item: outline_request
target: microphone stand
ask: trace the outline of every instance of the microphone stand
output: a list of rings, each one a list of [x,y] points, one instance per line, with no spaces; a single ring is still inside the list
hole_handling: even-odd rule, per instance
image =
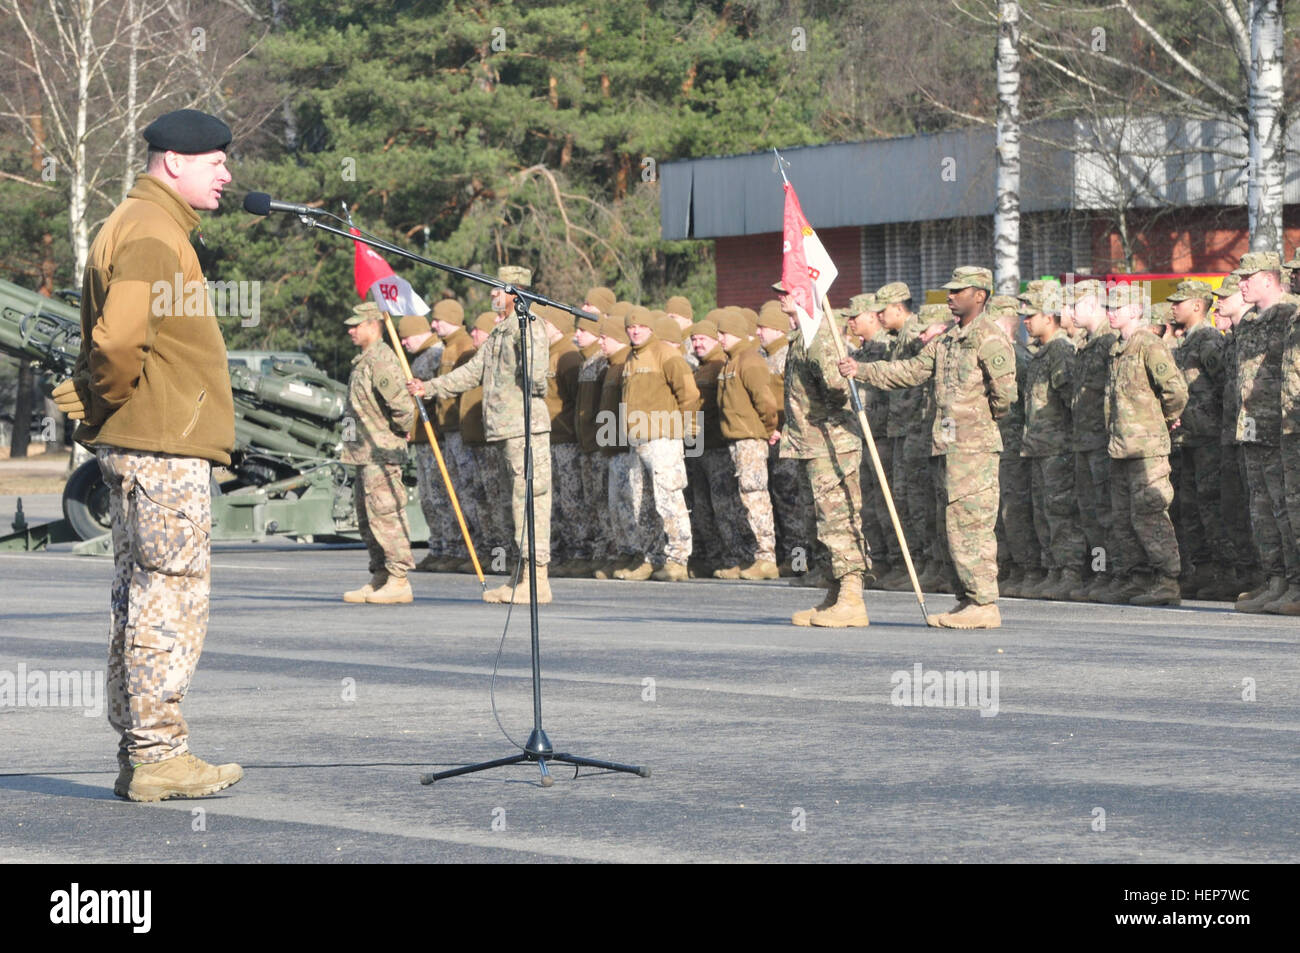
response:
[[[650,777],[650,768],[588,758],[568,753],[556,753],[542,726],[538,605],[537,600],[535,526],[533,487],[534,474],[532,450],[532,391],[529,322],[537,319],[529,309],[534,302],[580,315],[587,313],[487,276],[429,259],[384,241],[354,234],[324,223],[314,216],[303,214],[297,217],[304,225],[358,241],[380,250],[503,290],[514,296],[515,310],[519,326],[521,386],[524,394],[523,409],[525,460],[525,518],[528,540],[527,548],[533,703],[533,728],[526,744],[519,754],[444,771],[420,774],[420,783],[426,785],[447,778],[530,761],[539,764],[542,787],[550,787],[555,783],[547,767],[548,761],[574,765],[574,778],[583,766]]]

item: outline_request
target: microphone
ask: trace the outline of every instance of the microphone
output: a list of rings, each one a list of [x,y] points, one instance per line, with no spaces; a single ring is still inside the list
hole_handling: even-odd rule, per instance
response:
[[[307,206],[288,203],[272,199],[267,193],[257,192],[250,192],[245,196],[243,207],[246,212],[264,217],[273,211],[280,212],[285,212],[295,215],[321,216],[329,214],[321,209]]]

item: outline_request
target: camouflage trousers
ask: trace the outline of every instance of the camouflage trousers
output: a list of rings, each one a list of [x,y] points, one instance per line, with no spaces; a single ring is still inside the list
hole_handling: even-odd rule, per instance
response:
[[[369,571],[373,574],[384,572],[391,577],[404,578],[414,567],[410,543],[410,528],[406,513],[407,494],[402,475],[403,466],[394,464],[364,464],[356,467],[353,488],[358,530],[367,549],[369,558]]]
[[[839,453],[832,449],[831,456],[810,458],[803,461],[814,504],[817,538],[828,550],[832,577],[838,579],[850,573],[865,573],[871,564],[861,520],[862,496],[860,477],[861,449]]]
[[[1017,449],[1002,452],[999,458],[999,487],[1000,501],[996,532],[998,543],[998,562],[1002,565],[1012,565],[1025,572],[1040,569],[1041,552],[1034,525],[1032,498],[1032,468],[1029,458],[1021,458]]]
[[[1280,447],[1283,471],[1284,495],[1289,525],[1292,531],[1292,550],[1300,549],[1300,434],[1281,434]],[[1291,572],[1288,580],[1293,584],[1300,584],[1300,573]]]
[[[188,729],[180,709],[200,657],[208,622],[210,579],[210,496],[211,466],[207,460],[100,447],[95,451],[109,494],[115,571],[110,596],[110,632],[107,669],[107,718],[119,735],[118,766],[158,762],[188,752]]]
[[[589,512],[584,502],[580,447],[575,443],[551,445],[552,508],[552,527],[551,552],[556,562],[588,557],[579,556],[581,542],[588,533],[585,525]]]
[[[1178,543],[1168,510],[1173,497],[1170,464],[1166,456],[1112,459],[1110,483],[1111,487],[1115,552],[1113,558],[1113,569],[1126,573],[1147,570],[1169,577],[1178,577],[1181,565]]]
[[[1076,514],[1074,454],[1070,453],[1030,458],[1032,479],[1032,498],[1035,532],[1047,569],[1081,568],[1086,544]]]
[[[914,560],[919,557],[927,559],[942,559],[942,552],[935,545],[937,533],[937,507],[936,500],[940,498],[929,461],[933,438],[928,430],[925,434],[909,433],[905,439],[903,451],[903,462],[904,482],[898,485],[906,488],[910,526],[907,538]]]
[[[811,549],[815,534],[815,517],[811,493],[805,469],[798,460],[790,458],[781,459],[777,448],[769,448],[769,486],[776,529],[776,549],[781,562],[793,559],[797,551],[810,561]]]
[[[1279,447],[1267,447],[1256,444],[1241,444],[1245,461],[1252,529],[1261,569],[1269,576],[1285,576],[1300,583],[1300,561],[1297,557],[1297,543],[1288,516],[1281,451]]]
[[[581,453],[580,464],[585,514],[581,538],[578,542],[577,554],[578,558],[598,560],[610,559],[614,553],[608,497],[608,481],[609,469],[608,458],[597,451],[590,453]]]
[[[760,439],[742,439],[730,443],[728,449],[734,469],[740,505],[748,527],[746,552],[742,556],[744,566],[758,560],[776,562],[774,518],[768,486],[768,443]]]
[[[547,566],[550,560],[552,497],[552,476],[549,432],[532,434],[534,527],[536,532],[535,561],[538,566]],[[526,513],[527,495],[525,439],[522,435],[499,441],[511,488],[510,509],[513,526],[513,542],[521,559],[527,558],[528,544]]]
[[[876,561],[901,562],[901,552],[884,497],[884,492],[864,441],[864,449],[860,473],[864,502],[863,513],[864,531],[873,557]],[[887,480],[892,480],[892,444],[886,436],[875,436],[875,447]]]
[[[1221,514],[1228,546],[1218,562],[1236,567],[1239,573],[1249,573],[1256,565],[1256,552],[1250,524],[1250,512],[1244,472],[1243,454],[1237,444],[1221,444],[1220,473],[1220,492]]]
[[[419,497],[423,514],[429,528],[428,553],[434,557],[452,556],[462,559],[468,559],[468,553],[460,527],[432,448],[426,444],[415,445],[415,456]],[[477,502],[471,458],[457,431],[441,435],[440,447],[448,474],[457,493],[457,499],[469,527],[473,528],[478,523]]]
[[[1112,508],[1110,487],[1111,461],[1105,447],[1084,451],[1076,451],[1074,458],[1075,485],[1081,529],[1088,552],[1089,565],[1096,571],[1109,572],[1114,548]]]
[[[631,484],[631,474],[634,467],[639,468],[639,463],[629,451],[622,451],[606,457],[608,467],[607,492],[609,522],[612,532],[611,549],[620,559],[644,555],[642,524],[648,524],[651,506],[642,493],[633,499]]]
[[[692,494],[690,514],[692,530],[692,549],[694,558],[715,566],[738,566],[741,560],[740,545],[735,532],[741,518],[736,512],[739,502],[734,466],[727,447],[709,447],[698,456],[687,460],[688,478]]]
[[[481,562],[494,563],[493,571],[505,572],[505,562],[513,554],[512,531],[510,520],[512,494],[509,490],[508,474],[500,443],[468,445],[472,459],[480,524],[474,535]]]
[[[683,441],[679,439],[661,438],[632,444],[629,453],[636,462],[631,468],[628,480],[633,511],[644,514],[646,497],[652,504],[655,517],[648,521],[642,517],[638,522],[642,550],[647,560],[659,566],[669,561],[685,565],[691,556],[692,540],[690,517],[685,501],[686,473]]]
[[[999,497],[999,455],[996,451],[940,454],[936,481],[941,487],[943,506],[938,515],[938,532],[945,538],[951,564],[948,570],[954,593],[959,599],[965,598],[980,606],[997,601],[997,548],[995,528]]]
[[[1182,527],[1180,546],[1184,570],[1188,571],[1197,565],[1206,565],[1223,561],[1230,547],[1223,521],[1221,505],[1221,446],[1215,442],[1197,446],[1183,446],[1176,453],[1178,460],[1175,502],[1178,525]]]

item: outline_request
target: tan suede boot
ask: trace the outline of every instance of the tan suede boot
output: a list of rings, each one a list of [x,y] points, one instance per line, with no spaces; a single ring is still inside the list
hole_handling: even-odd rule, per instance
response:
[[[413,594],[408,578],[404,577],[390,577],[382,587],[375,590],[365,597],[366,604],[403,604],[413,602]]]
[[[778,579],[780,575],[779,568],[775,562],[767,560],[756,560],[751,565],[741,568],[739,572],[739,578],[747,580],[765,580]]]
[[[668,560],[664,566],[653,572],[651,578],[657,581],[679,582],[686,581],[689,577],[687,565]]]
[[[357,604],[364,604],[368,596],[385,585],[388,579],[386,571],[381,571],[373,574],[369,583],[358,589],[343,593],[343,602]]]
[[[238,782],[244,775],[239,764],[211,765],[188,753],[159,762],[135,766],[127,792],[127,797],[134,802],[152,802],[174,797],[201,797],[215,793]]]
[[[809,620],[812,626],[837,628],[850,627],[866,627],[870,624],[863,600],[863,576],[858,573],[850,573],[839,579],[839,591],[835,604],[828,609],[815,611]]]
[[[811,618],[815,613],[829,609],[837,602],[840,582],[835,579],[826,591],[822,600],[818,605],[810,609],[800,611],[793,614],[791,620],[794,626],[811,627]]]
[[[548,567],[544,565],[536,566],[537,600],[539,605],[552,603],[553,598],[548,577]],[[526,605],[530,603],[530,590],[528,574],[526,568],[521,575],[519,585],[513,590],[513,596],[502,600],[504,602],[510,602],[516,605]]]
[[[969,603],[957,612],[948,613],[926,620],[933,626],[957,629],[999,628],[1001,623],[999,608],[993,603],[982,605]]]

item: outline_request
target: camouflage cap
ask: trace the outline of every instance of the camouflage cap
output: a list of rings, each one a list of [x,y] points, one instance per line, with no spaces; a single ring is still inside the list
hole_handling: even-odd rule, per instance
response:
[[[877,299],[875,293],[864,293],[855,296],[850,299],[848,309],[851,315],[857,315],[871,309]]]
[[[402,316],[397,328],[399,340],[431,333],[430,323],[426,317],[415,315]]]
[[[1126,282],[1113,284],[1106,289],[1105,296],[1105,302],[1108,310],[1115,310],[1132,305],[1141,306],[1145,304],[1140,286]]]
[[[1161,325],[1173,323],[1172,306],[1168,301],[1163,302],[1156,302],[1151,305],[1149,316],[1149,323],[1155,325]]]
[[[1106,286],[1100,279],[1088,278],[1065,286],[1067,290],[1073,288],[1070,292],[1070,303],[1076,303],[1089,296],[1097,296],[1104,305],[1107,294]]]
[[[989,301],[987,309],[991,316],[995,318],[1014,316],[1018,313],[1020,303],[1018,298],[1011,295],[1004,294],[993,296]]]
[[[718,329],[713,320],[706,318],[694,323],[688,330],[690,335],[701,335],[712,339],[716,341],[718,338]]]
[[[1249,252],[1241,257],[1239,265],[1232,273],[1244,278],[1261,271],[1269,271],[1280,272],[1282,268],[1281,257],[1277,252]]]
[[[584,303],[596,307],[604,315],[609,314],[616,301],[616,297],[613,291],[607,287],[597,286],[587,292]]]
[[[1061,311],[1063,303],[1063,288],[1059,281],[1050,278],[1046,279],[1035,279],[1027,282],[1026,293],[1032,292],[1037,294],[1036,304],[1042,312],[1050,314],[1057,314]]]
[[[941,287],[950,290],[959,290],[967,288],[983,289],[991,293],[993,289],[993,279],[991,269],[976,266],[960,266],[955,269],[951,280]]]
[[[444,299],[439,301],[434,305],[432,314],[434,319],[448,323],[463,326],[465,320],[463,307],[459,301],[452,299]]]
[[[520,266],[506,265],[498,269],[497,278],[501,281],[517,287],[529,287],[532,279],[532,271]]]
[[[1179,282],[1174,292],[1167,296],[1166,301],[1174,303],[1194,298],[1200,298],[1205,299],[1211,297],[1213,293],[1211,286],[1206,282],[1200,280],[1190,279]]]
[[[693,308],[690,300],[680,295],[676,295],[669,298],[664,307],[665,313],[679,315],[689,319],[693,319]]]
[[[1042,291],[1035,289],[1031,289],[1021,293],[1017,299],[1018,303],[1017,310],[1018,314],[1026,316],[1045,312]]]
[[[789,317],[781,309],[779,302],[775,301],[768,301],[763,303],[758,314],[758,326],[784,332],[790,329]]]
[[[1235,274],[1229,274],[1223,280],[1220,285],[1210,293],[1217,298],[1224,298],[1229,297],[1239,291],[1239,277]]]
[[[909,300],[912,296],[909,288],[906,283],[899,281],[885,284],[875,292],[875,301],[881,307],[870,310],[883,310],[884,306]]]
[[[480,313],[474,320],[471,325],[471,329],[487,333],[491,333],[497,325],[495,312],[491,311],[486,311]]]
[[[348,326],[355,326],[370,320],[382,320],[382,313],[375,301],[367,300],[353,307],[350,316],[343,322]]]
[[[922,305],[918,313],[918,317],[923,325],[927,325],[935,323],[947,323],[953,319],[952,313],[946,304],[938,303],[928,303]],[[965,287],[975,287],[969,285]]]

